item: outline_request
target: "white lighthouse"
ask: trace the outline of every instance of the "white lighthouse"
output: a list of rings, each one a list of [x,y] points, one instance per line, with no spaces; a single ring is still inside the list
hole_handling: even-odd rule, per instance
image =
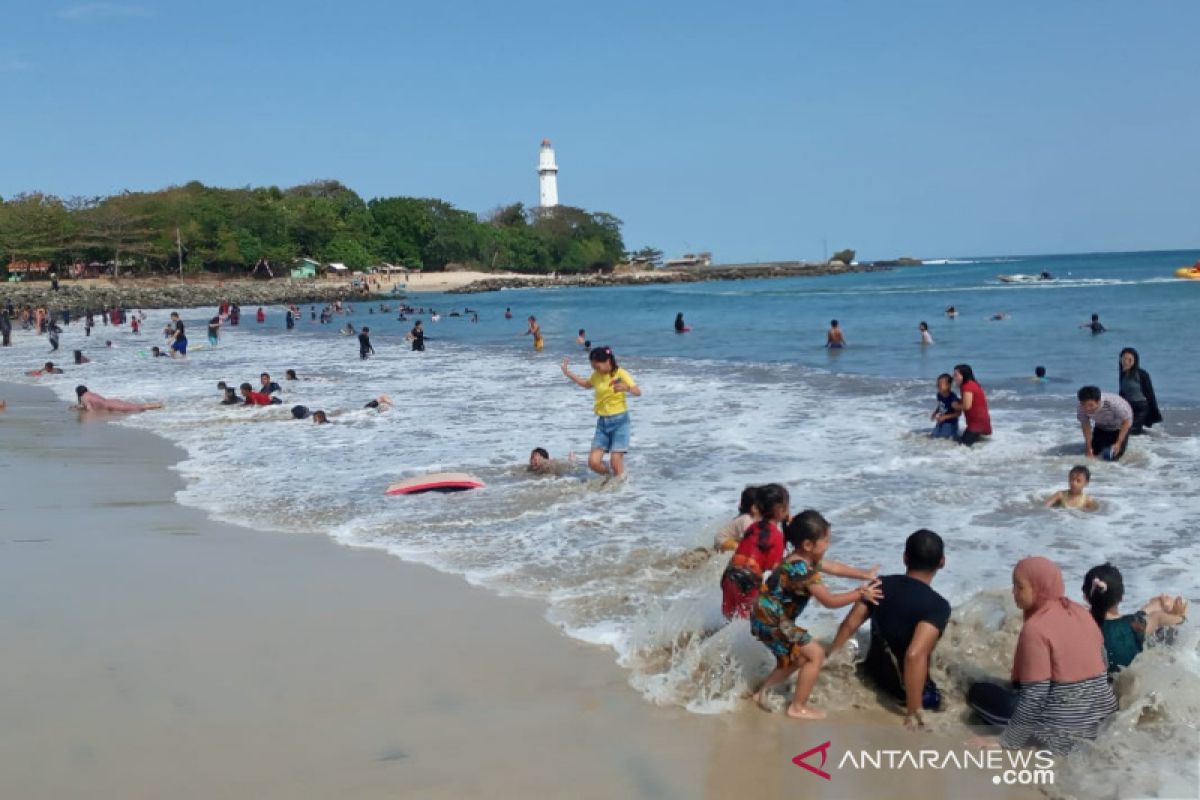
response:
[[[543,139],[540,148],[538,168],[539,184],[539,206],[544,210],[558,205],[557,179],[558,169],[556,165],[554,152],[551,143],[548,139]]]

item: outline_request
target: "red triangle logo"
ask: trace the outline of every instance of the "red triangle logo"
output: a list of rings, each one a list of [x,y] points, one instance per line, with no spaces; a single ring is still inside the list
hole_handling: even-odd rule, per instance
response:
[[[792,759],[792,763],[807,770],[820,777],[826,780],[831,780],[831,775],[823,770],[827,760],[828,750],[831,745],[831,740],[826,742],[796,756]],[[820,754],[820,763],[819,767],[814,766],[806,762],[806,759],[819,752]]]

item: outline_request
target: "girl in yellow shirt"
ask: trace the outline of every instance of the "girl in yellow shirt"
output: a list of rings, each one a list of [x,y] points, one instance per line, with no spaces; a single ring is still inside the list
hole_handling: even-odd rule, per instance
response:
[[[568,359],[564,358],[561,364],[563,374],[583,389],[594,389],[594,409],[597,416],[597,424],[588,460],[589,467],[598,474],[620,478],[624,473],[624,456],[628,449],[630,438],[630,422],[625,395],[641,396],[641,391],[627,371],[619,367],[610,347],[599,347],[590,351],[589,357],[593,371],[590,377],[585,379],[572,373],[569,368]],[[604,453],[610,453],[611,473],[604,461]]]

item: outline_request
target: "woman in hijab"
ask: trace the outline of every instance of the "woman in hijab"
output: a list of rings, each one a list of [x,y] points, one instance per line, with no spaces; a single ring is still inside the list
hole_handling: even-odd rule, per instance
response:
[[[1136,349],[1128,347],[1121,350],[1119,357],[1119,395],[1131,405],[1134,417],[1130,434],[1139,435],[1145,433],[1144,428],[1149,428],[1163,421],[1156,399],[1150,376],[1139,364],[1139,355]]]
[[[1013,572],[1013,595],[1016,605],[1024,612],[1024,621],[1018,641],[1011,674],[1015,692],[992,683],[978,683],[969,688],[968,702],[988,723],[1006,727],[999,740],[986,740],[982,743],[1016,749],[1035,744],[1058,753],[1068,753],[1079,739],[1096,739],[1101,723],[1117,709],[1117,703],[1107,679],[1107,663],[1100,631],[1086,608],[1067,599],[1061,571],[1052,561],[1043,557],[1029,557],[1018,562]]]

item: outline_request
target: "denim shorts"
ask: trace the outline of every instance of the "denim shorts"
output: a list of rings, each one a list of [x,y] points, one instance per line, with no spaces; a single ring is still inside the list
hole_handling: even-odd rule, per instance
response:
[[[629,448],[630,436],[630,420],[628,412],[612,415],[598,417],[591,449],[600,449],[606,452],[627,452]]]

